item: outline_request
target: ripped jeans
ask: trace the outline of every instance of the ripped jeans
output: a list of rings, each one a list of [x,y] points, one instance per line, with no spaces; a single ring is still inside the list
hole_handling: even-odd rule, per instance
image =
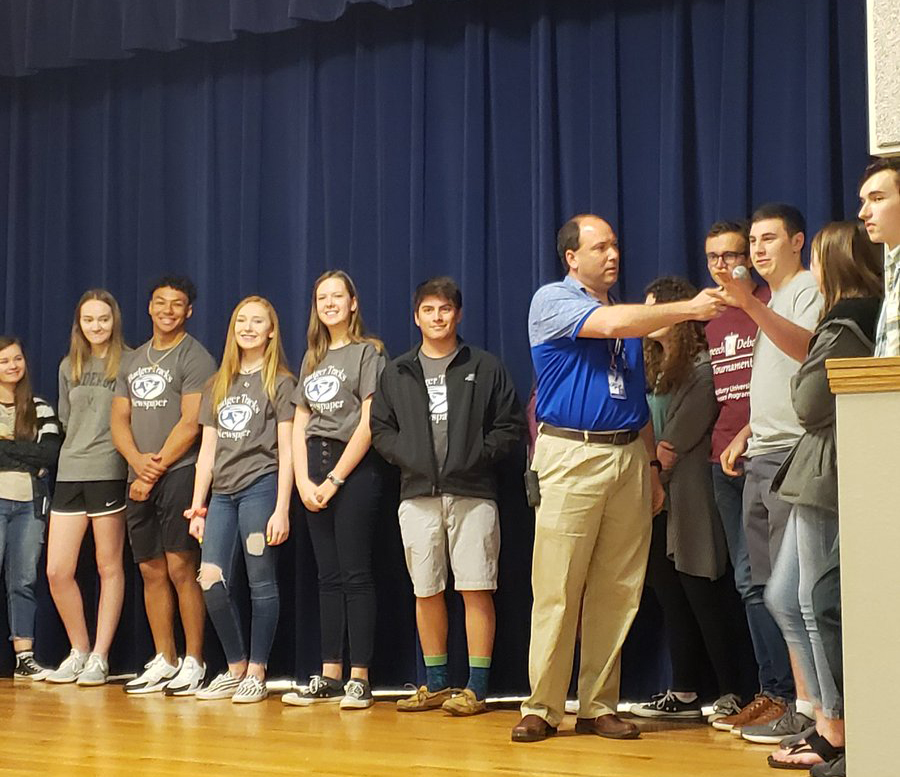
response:
[[[230,665],[248,659],[251,663],[267,664],[279,617],[279,594],[276,576],[276,548],[266,544],[266,526],[275,508],[277,492],[277,473],[262,476],[244,489],[233,494],[213,493],[209,503],[205,530],[201,547],[201,569],[199,578],[207,609]],[[237,563],[239,547],[243,553],[250,590],[251,612],[250,645],[249,657],[239,613],[230,589]],[[217,569],[211,570],[205,565],[214,565]]]

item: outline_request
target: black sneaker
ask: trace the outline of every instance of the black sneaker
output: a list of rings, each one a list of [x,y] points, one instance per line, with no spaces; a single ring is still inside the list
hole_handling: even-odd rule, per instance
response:
[[[641,717],[663,719],[689,719],[702,717],[701,705],[698,698],[691,702],[687,703],[680,701],[671,690],[665,693],[654,696],[650,702],[632,705],[630,709],[631,714]]]
[[[374,705],[374,699],[372,695],[370,686],[367,680],[359,678],[352,678],[344,685],[344,695],[340,702],[340,709],[365,709]]]
[[[339,702],[345,697],[344,687],[341,681],[318,675],[312,675],[306,689],[285,694],[281,699],[283,703],[295,706],[307,706],[320,703]]]
[[[39,681],[44,679],[52,670],[41,666],[35,661],[33,651],[23,651],[16,654],[16,664],[14,672],[14,679],[19,680],[24,680]]]

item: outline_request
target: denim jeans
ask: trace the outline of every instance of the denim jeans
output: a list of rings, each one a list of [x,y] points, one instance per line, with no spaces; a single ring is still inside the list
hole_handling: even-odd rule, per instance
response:
[[[34,639],[35,617],[36,607],[35,586],[46,522],[36,515],[33,501],[19,501],[0,499],[0,560],[5,568],[5,572],[10,630],[10,639]]]
[[[236,663],[248,658],[239,612],[229,590],[229,582],[234,576],[240,542],[250,587],[251,619],[249,660],[253,663],[267,664],[279,617],[279,594],[276,576],[276,549],[266,544],[266,527],[275,507],[277,495],[277,474],[271,473],[260,478],[244,489],[234,494],[213,493],[209,503],[201,554],[201,564],[212,564],[222,569],[222,579],[210,585],[201,582],[206,606],[229,663]]]
[[[764,599],[765,586],[753,584],[743,524],[743,499],[744,476],[732,477],[723,472],[720,464],[713,463],[712,471],[715,498],[722,521],[731,562],[734,569],[735,586],[744,604],[754,652],[759,669],[759,681],[761,690],[775,697],[792,699],[795,693],[788,653],[781,631],[766,606]]]
[[[821,707],[826,717],[834,719],[843,717],[843,704],[817,626],[813,607],[812,594],[813,586],[825,571],[838,531],[838,521],[833,514],[805,505],[793,505],[780,550],[765,595],[766,603],[781,628],[785,641],[793,651],[806,684],[810,702]]]

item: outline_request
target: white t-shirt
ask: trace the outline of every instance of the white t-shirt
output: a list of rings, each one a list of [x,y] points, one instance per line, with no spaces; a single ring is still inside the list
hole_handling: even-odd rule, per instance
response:
[[[748,457],[788,450],[797,442],[804,432],[799,423],[791,401],[791,379],[801,364],[782,351],[760,330],[754,345],[750,390],[750,418],[751,434],[746,455]],[[786,285],[772,294],[768,307],[791,322],[811,331],[815,331],[823,306],[823,299],[815,279],[809,271],[802,270]]]

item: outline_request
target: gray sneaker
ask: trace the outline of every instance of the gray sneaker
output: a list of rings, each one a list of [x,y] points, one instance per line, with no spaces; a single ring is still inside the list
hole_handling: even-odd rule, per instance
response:
[[[104,685],[108,682],[109,669],[107,661],[100,655],[96,653],[91,653],[88,657],[87,661],[83,670],[79,675],[76,684],[83,687],[90,687]]]
[[[52,671],[44,678],[46,682],[57,684],[66,684],[75,682],[81,672],[84,668],[88,657],[87,653],[81,652],[73,648],[68,655],[61,663],[58,668]]]
[[[720,719],[729,716],[738,714],[741,710],[741,705],[737,695],[730,693],[721,697],[714,702],[711,713],[707,716],[707,722],[711,724]]]
[[[344,687],[344,696],[340,702],[340,709],[365,709],[371,707],[374,703],[374,699],[372,695],[370,686],[367,680],[360,678],[350,678]]]
[[[799,734],[813,726],[814,722],[806,716],[796,711],[791,704],[782,716],[768,723],[743,727],[741,731],[742,738],[750,742],[761,744],[779,744],[787,737]]]

